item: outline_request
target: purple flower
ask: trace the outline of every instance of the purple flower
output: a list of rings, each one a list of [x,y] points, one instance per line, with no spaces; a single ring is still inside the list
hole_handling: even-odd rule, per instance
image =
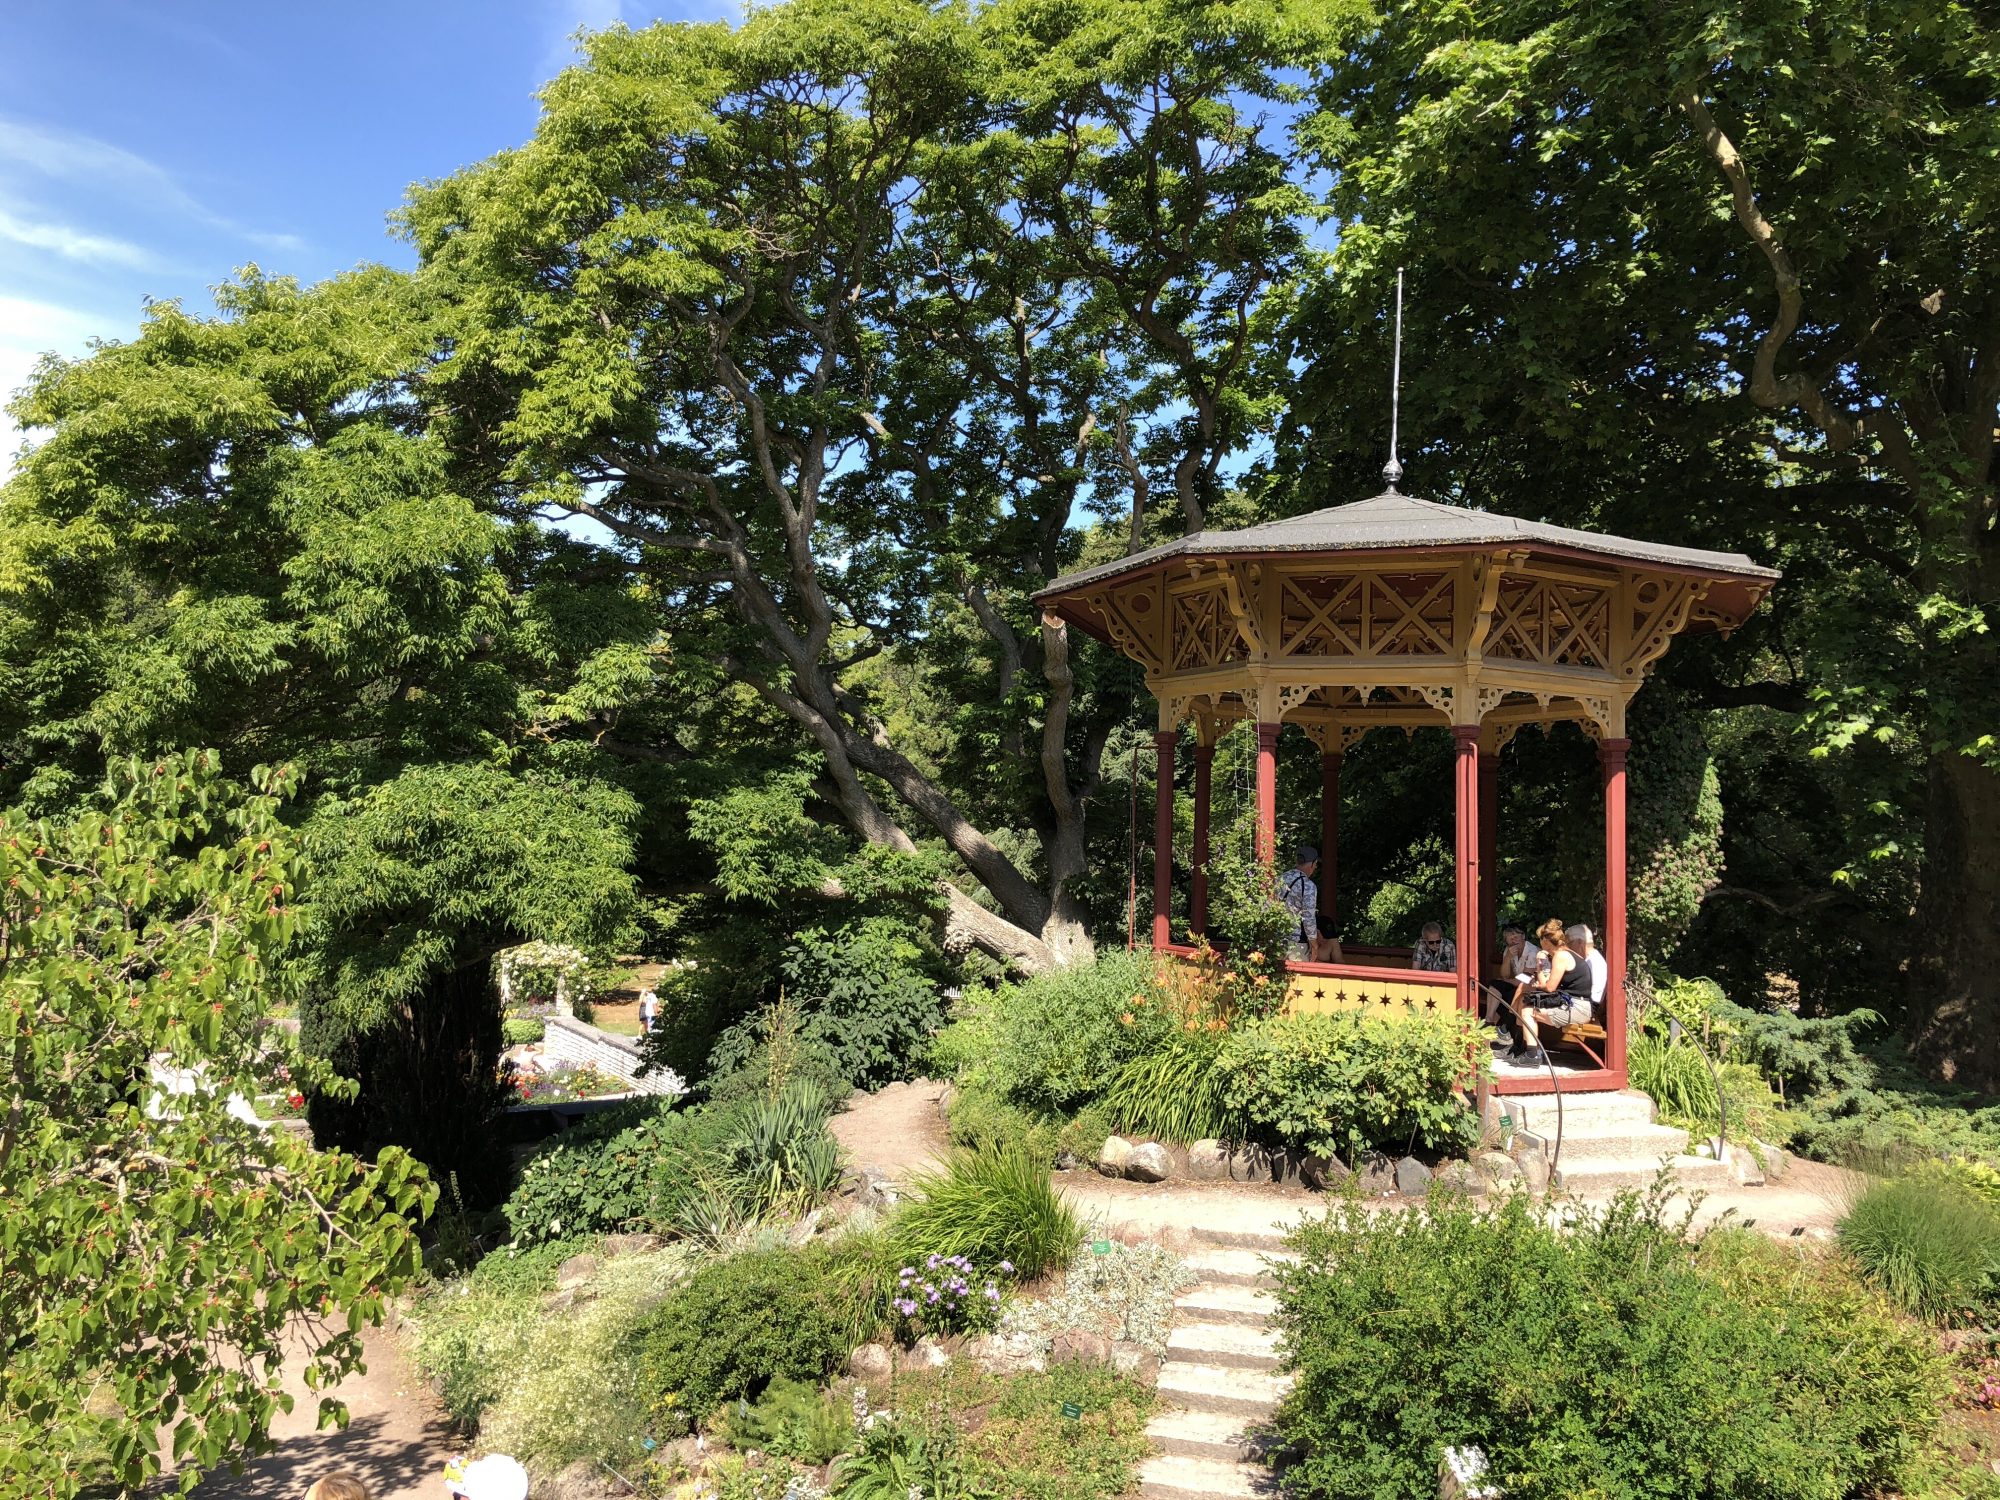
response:
[[[990,1286],[985,1290],[985,1295],[988,1300],[996,1303],[999,1299],[999,1292],[994,1288]]]
[[[939,1299],[939,1294],[935,1289],[928,1292],[926,1300],[930,1303],[936,1303]]]
[[[1011,1274],[1014,1272],[1015,1268],[1011,1261],[1003,1259],[999,1264],[999,1270],[1004,1273]]]
[[[908,1299],[899,1299],[894,1305],[899,1312],[905,1316],[912,1316],[918,1311],[918,1305],[915,1301]]]

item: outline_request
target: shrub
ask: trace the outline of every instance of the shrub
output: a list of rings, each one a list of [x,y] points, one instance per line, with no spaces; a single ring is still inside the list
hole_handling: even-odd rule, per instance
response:
[[[544,1039],[546,1033],[545,1022],[538,1017],[526,1016],[508,1016],[502,1022],[502,1038],[504,1045],[511,1047],[539,1043]]]
[[[1463,1149],[1475,1137],[1477,1120],[1459,1089],[1470,1069],[1484,1063],[1473,1019],[1456,1011],[1403,1019],[1380,1019],[1348,1013],[1254,1020],[1225,1035],[1217,1059],[1225,1103],[1256,1133],[1273,1143],[1351,1159],[1370,1148],[1405,1150],[1413,1141],[1435,1150]]]
[[[777,1376],[754,1404],[744,1402],[726,1407],[722,1435],[738,1451],[756,1450],[777,1458],[798,1460],[816,1466],[826,1465],[854,1444],[856,1435],[852,1406],[846,1399],[824,1394],[814,1385]]]
[[[1848,1209],[1838,1228],[1839,1243],[1855,1260],[1865,1276],[1904,1309],[1929,1319],[1946,1320],[1967,1316],[1988,1301],[2000,1286],[2000,1216],[1983,1200],[1954,1183],[1929,1175],[1887,1179],[1870,1185]]]
[[[1713,1129],[1717,1121],[1717,1094],[1709,1063],[1690,1040],[1671,1040],[1643,1033],[1632,1040],[1628,1056],[1630,1086],[1651,1096],[1666,1119],[1701,1129]]]
[[[682,1284],[693,1264],[691,1252],[677,1247],[658,1253],[617,1257],[606,1262],[591,1280],[590,1295],[571,1310],[530,1314],[515,1327],[506,1352],[508,1367],[498,1395],[482,1416],[479,1437],[482,1448],[511,1454],[538,1472],[554,1473],[573,1463],[606,1464],[629,1473],[644,1459],[643,1441],[653,1392],[633,1331]]]
[[[835,1104],[847,1099],[852,1081],[832,1049],[807,1033],[805,1015],[796,1001],[784,995],[723,1034],[717,1041],[710,1060],[714,1071],[703,1088],[709,1101],[719,1105],[733,1105],[752,1097],[778,1095],[795,1084],[809,1084]]]
[[[403,1322],[414,1368],[433,1387],[446,1414],[457,1423],[471,1426],[502,1393],[516,1368],[521,1331],[540,1317],[540,1292],[523,1286],[494,1286],[474,1278],[442,1282],[416,1300]]]
[[[640,1119],[614,1131],[579,1126],[537,1152],[527,1163],[505,1209],[511,1235],[520,1244],[652,1226],[656,1218],[654,1185],[663,1151],[690,1129],[687,1115],[665,1113],[650,1101]],[[621,1120],[632,1122],[632,1115],[612,1111]]]
[[[848,1313],[835,1302],[824,1250],[750,1252],[703,1268],[647,1322],[640,1335],[647,1381],[662,1420],[698,1424],[723,1401],[758,1397],[774,1377],[823,1382],[847,1352]]]
[[[548,1241],[525,1246],[510,1244],[495,1250],[483,1257],[473,1269],[469,1277],[472,1287],[495,1294],[514,1292],[544,1292],[555,1289],[558,1267],[572,1256],[591,1250],[597,1243],[594,1237],[582,1236]]]
[[[1495,1483],[1513,1500],[1579,1495],[1732,1495],[1827,1500],[1892,1486],[1935,1429],[1949,1380],[1927,1334],[1891,1316],[1876,1297],[1836,1267],[1806,1260],[1750,1231],[1718,1233],[1695,1247],[1661,1217],[1664,1187],[1645,1200],[1631,1194],[1560,1227],[1517,1198],[1488,1211],[1443,1194],[1415,1212],[1371,1218],[1358,1202],[1343,1202],[1293,1237],[1300,1261],[1277,1269],[1281,1350],[1297,1381],[1278,1409],[1279,1435],[1304,1453],[1286,1488],[1301,1497],[1432,1493],[1443,1448],[1473,1443],[1488,1454]]]
[[[944,1025],[946,1004],[938,979],[924,969],[924,951],[910,938],[911,924],[901,919],[873,918],[832,930],[803,930],[786,949],[782,965],[788,991],[803,1007],[805,1038],[825,1046],[849,1083],[869,1089],[923,1074],[933,1036]]]
[[[1223,1038],[1217,1029],[1174,1033],[1164,1046],[1130,1061],[1118,1072],[1105,1096],[1104,1109],[1120,1127],[1181,1145],[1208,1138],[1242,1138],[1243,1121],[1227,1102],[1223,1075],[1217,1066]]]
[[[1153,959],[1149,956],[1109,952],[1089,964],[1056,969],[999,988],[974,1003],[940,1042],[940,1058],[971,1063],[960,1081],[989,1091],[1040,1116],[1066,1116],[1099,1098],[1110,1079],[1124,1063],[1162,1043],[1173,1021],[1148,999]]]
[[[964,1255],[981,1266],[1007,1268],[1027,1280],[1067,1261],[1084,1238],[1083,1227],[1062,1197],[1054,1189],[1043,1166],[1020,1152],[955,1152],[945,1170],[919,1176],[911,1184],[914,1195],[898,1214],[891,1229],[892,1241],[911,1262],[933,1255]]]

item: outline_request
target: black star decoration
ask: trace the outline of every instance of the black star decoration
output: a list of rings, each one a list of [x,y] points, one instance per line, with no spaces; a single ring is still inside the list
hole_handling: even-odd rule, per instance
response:
[[[1348,997],[1346,992],[1342,989],[1337,991],[1335,995],[1335,999],[1337,1003],[1346,1003]]]
[[[1391,1004],[1391,997],[1386,994],[1379,997],[1379,1004],[1386,1008]]]
[[[1322,987],[1314,989],[1313,998],[1317,1001],[1323,1001],[1326,997],[1326,992]]]
[[[1425,1001],[1425,1008],[1429,1011],[1434,1011],[1436,1007],[1436,1002],[1434,998],[1427,998]]]

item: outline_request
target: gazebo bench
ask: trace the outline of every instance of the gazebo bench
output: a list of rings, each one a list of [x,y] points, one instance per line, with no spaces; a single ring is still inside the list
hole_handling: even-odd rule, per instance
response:
[[[1556,1035],[1556,1040],[1565,1045],[1574,1047],[1584,1052],[1601,1068],[1607,1066],[1602,1055],[1599,1044],[1605,1041],[1608,1035],[1604,1026],[1594,1023],[1587,1022],[1563,1026]],[[1556,1028],[1544,1028],[1545,1034]]]

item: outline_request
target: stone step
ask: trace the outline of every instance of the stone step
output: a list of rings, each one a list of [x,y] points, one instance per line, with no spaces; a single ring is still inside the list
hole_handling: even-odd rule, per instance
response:
[[[1223,1367],[1174,1361],[1162,1364],[1157,1390],[1163,1401],[1178,1404],[1192,1411],[1267,1419],[1290,1385],[1290,1379],[1269,1370]]]
[[[1274,1284],[1267,1261],[1283,1257],[1271,1257],[1253,1250],[1237,1248],[1217,1247],[1198,1251],[1184,1258],[1184,1263],[1201,1281],[1251,1287],[1267,1287]]]
[[[1650,1185],[1659,1171],[1659,1162],[1580,1159],[1572,1161],[1567,1146],[1558,1169],[1561,1189],[1570,1195],[1589,1199],[1606,1198],[1625,1188],[1643,1188]],[[1680,1189],[1716,1190],[1737,1187],[1735,1168],[1728,1163],[1695,1156],[1677,1156],[1668,1161]]]
[[[1256,1456],[1266,1441],[1253,1430],[1257,1423],[1238,1414],[1172,1409],[1156,1413],[1145,1428],[1147,1436],[1159,1453],[1231,1463]]]
[[[1287,1237],[1284,1231],[1270,1227],[1223,1228],[1210,1226],[1192,1226],[1191,1231],[1192,1237],[1199,1242],[1224,1247],[1250,1249],[1271,1253],[1285,1252]]]
[[[1677,1127],[1653,1125],[1563,1130],[1561,1138],[1559,1164],[1587,1161],[1657,1162],[1663,1157],[1686,1155],[1689,1143],[1687,1132]],[[1552,1130],[1548,1135],[1530,1134],[1518,1138],[1515,1146],[1531,1148],[1540,1143],[1545,1161],[1556,1152],[1557,1139]]]
[[[1231,1323],[1183,1323],[1173,1329],[1169,1336],[1165,1358],[1172,1363],[1247,1369],[1274,1369],[1278,1365],[1277,1336],[1267,1329]]]
[[[1248,1497],[1274,1496],[1279,1492],[1275,1476],[1269,1471],[1253,1465],[1174,1455],[1160,1455],[1146,1461],[1139,1469],[1139,1496],[1156,1500],[1244,1500]]]
[[[1262,1287],[1216,1282],[1203,1282],[1177,1298],[1176,1306],[1180,1316],[1196,1322],[1264,1327],[1277,1310],[1276,1299]]]
[[[1566,1127],[1604,1123],[1645,1125],[1654,1123],[1658,1113],[1652,1098],[1637,1090],[1581,1092],[1561,1095],[1561,1110]],[[1514,1122],[1516,1129],[1552,1135],[1557,1115],[1557,1096],[1551,1092],[1500,1096],[1497,1103]]]

